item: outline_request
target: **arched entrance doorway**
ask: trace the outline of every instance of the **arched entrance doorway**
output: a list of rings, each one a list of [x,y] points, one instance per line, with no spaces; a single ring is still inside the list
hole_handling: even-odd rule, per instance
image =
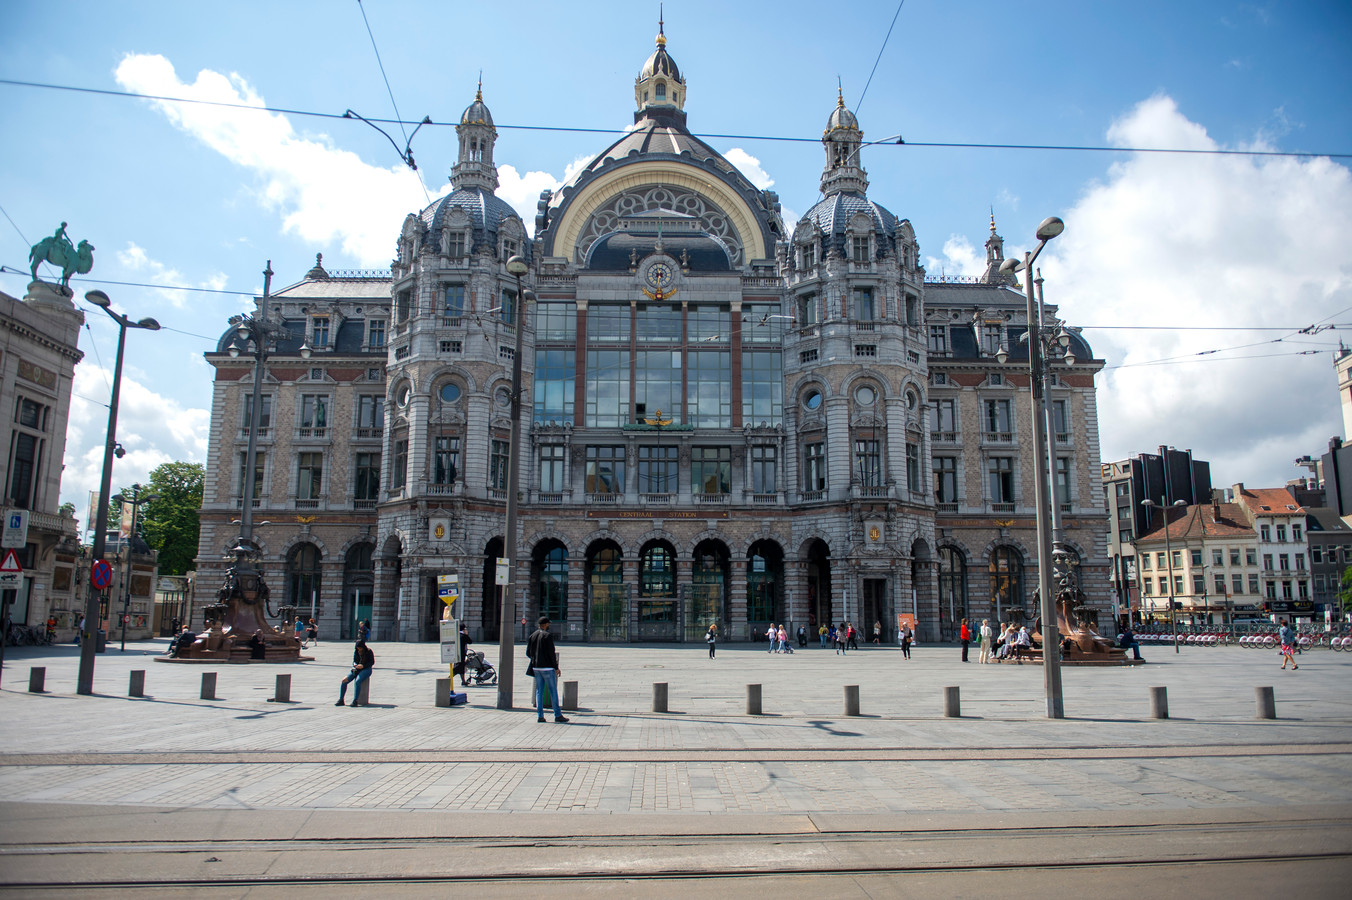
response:
[[[674,548],[667,541],[653,541],[643,547],[639,561],[639,597],[636,614],[637,626],[633,638],[637,640],[673,641],[678,638],[678,606],[676,590],[676,556]]]
[[[623,583],[623,566],[621,549],[611,540],[601,540],[588,547],[585,568],[587,596],[587,638],[592,641],[619,642],[628,641],[628,586]]]
[[[374,565],[374,543],[360,543],[349,549],[345,558],[340,632],[342,640],[352,640],[355,636],[356,621],[369,620],[372,614],[375,578]]]
[[[990,599],[997,621],[1011,618],[1031,622],[1036,615],[1025,608],[1022,557],[1015,548],[1007,546],[995,547],[991,553],[988,565]]]
[[[501,588],[496,583],[497,559],[502,555],[504,543],[502,538],[494,537],[487,543],[484,553],[481,604],[481,625],[483,641],[491,643],[499,641],[500,635]]]
[[[296,614],[308,619],[317,614],[317,601],[321,582],[320,553],[315,544],[303,543],[293,548],[287,558],[286,597],[287,604],[296,608]]]
[[[557,639],[565,639],[567,635],[568,601],[568,550],[560,541],[550,539],[542,542],[533,549],[531,571],[531,582],[533,586],[534,616],[547,615],[553,624],[552,630]]]
[[[818,623],[838,623],[844,620],[845,614],[844,610],[835,608],[833,600],[831,565],[829,557],[829,548],[825,542],[819,539],[813,539],[807,546],[805,554],[809,617],[815,616]]]
[[[717,624],[721,632],[726,633],[727,615],[727,592],[730,564],[730,551],[720,540],[704,540],[694,550],[691,584],[688,591],[685,615],[684,639],[689,642],[702,640],[710,624]]]
[[[944,546],[939,549],[938,589],[939,593],[938,614],[938,633],[943,640],[956,633],[957,625],[967,614],[967,588],[966,559],[961,550],[951,546]]]
[[[776,623],[787,618],[782,605],[784,568],[784,556],[782,548],[774,541],[761,540],[752,544],[748,550],[747,563],[747,617],[748,627],[752,635],[763,635],[765,630],[772,622]],[[809,621],[815,622],[814,614],[809,607]]]

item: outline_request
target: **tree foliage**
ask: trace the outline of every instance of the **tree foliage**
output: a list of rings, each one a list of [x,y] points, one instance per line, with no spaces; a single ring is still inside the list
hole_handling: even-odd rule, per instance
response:
[[[149,484],[140,486],[139,496],[155,495],[155,499],[143,503],[138,514],[138,530],[152,549],[159,551],[159,572],[165,575],[182,575],[192,569],[197,552],[200,527],[199,515],[204,493],[204,468],[203,464],[177,461],[162,464],[150,472]],[[109,528],[116,528],[120,511],[110,511]],[[131,498],[132,491],[129,487],[120,493]]]
[[[1343,612],[1352,612],[1352,566],[1345,568],[1342,574],[1340,584],[1339,599]]]

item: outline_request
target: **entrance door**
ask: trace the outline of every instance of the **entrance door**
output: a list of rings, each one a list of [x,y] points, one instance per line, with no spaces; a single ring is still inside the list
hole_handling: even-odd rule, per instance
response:
[[[885,579],[863,579],[863,597],[861,621],[855,625],[867,639],[871,640],[874,623],[881,623],[885,641],[888,630],[888,622],[890,613],[888,609],[886,587],[887,583]]]
[[[344,607],[350,611],[350,615],[345,618],[343,625],[343,636],[345,640],[354,639],[357,633],[357,623],[361,621],[370,621],[372,616],[373,590],[368,587],[352,587]]]

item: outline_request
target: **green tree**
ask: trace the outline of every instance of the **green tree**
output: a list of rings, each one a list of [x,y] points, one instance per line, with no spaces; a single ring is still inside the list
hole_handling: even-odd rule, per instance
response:
[[[182,575],[193,568],[197,552],[200,527],[199,515],[204,493],[204,468],[202,464],[177,461],[162,464],[150,472],[149,483],[141,486],[140,496],[154,495],[156,499],[143,503],[138,514],[138,530],[152,549],[159,551],[159,571],[165,575]],[[109,516],[109,530],[116,529],[121,511],[115,502]],[[131,497],[131,488],[121,491],[127,497]]]
[[[1344,613],[1352,612],[1352,565],[1344,569],[1341,578],[1339,596],[1340,604]]]

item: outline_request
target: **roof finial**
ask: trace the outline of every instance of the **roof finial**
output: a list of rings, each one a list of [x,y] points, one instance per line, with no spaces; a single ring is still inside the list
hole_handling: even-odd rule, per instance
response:
[[[841,79],[838,75],[838,108],[844,108],[843,95],[843,89],[841,83]]]
[[[994,215],[993,210],[993,204],[990,208],[990,230],[992,235],[996,234],[996,227]]]
[[[482,101],[482,69],[479,73],[478,83],[476,91],[476,101]]]
[[[656,44],[658,48],[664,47],[666,43],[666,39],[664,33],[664,17],[663,4],[659,3],[659,33],[656,39]]]

